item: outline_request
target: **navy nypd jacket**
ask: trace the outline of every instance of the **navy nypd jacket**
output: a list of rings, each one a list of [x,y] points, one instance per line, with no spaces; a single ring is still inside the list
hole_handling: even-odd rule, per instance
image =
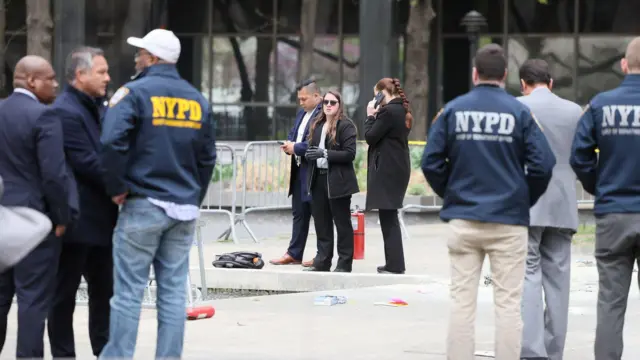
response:
[[[208,189],[216,159],[213,121],[209,103],[200,92],[180,77],[175,66],[171,64],[157,64],[148,68],[134,80],[121,87],[112,97],[102,125],[102,161],[106,174],[106,187],[109,195],[113,196],[127,192],[133,195],[148,197],[179,204],[200,206]]]
[[[596,95],[586,107],[578,124],[572,147],[570,163],[584,189],[591,194],[595,195],[594,214],[599,215],[610,213],[640,213],[640,142],[640,75],[627,75],[619,87]],[[599,154],[594,151],[599,148]]]
[[[453,100],[434,119],[422,159],[422,170],[430,186],[444,201],[440,216],[442,220],[460,219],[503,224],[529,226],[529,210],[546,190],[555,164],[555,157],[540,127],[527,106],[495,85],[479,85],[468,93]]]

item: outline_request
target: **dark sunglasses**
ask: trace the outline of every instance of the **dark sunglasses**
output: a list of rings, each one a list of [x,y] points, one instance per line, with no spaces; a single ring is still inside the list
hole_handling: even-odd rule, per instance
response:
[[[334,106],[338,104],[340,102],[336,100],[325,100],[323,101],[324,105],[329,105]]]

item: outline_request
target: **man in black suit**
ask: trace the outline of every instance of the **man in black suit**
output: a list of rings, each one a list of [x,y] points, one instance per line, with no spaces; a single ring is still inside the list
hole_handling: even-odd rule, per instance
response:
[[[75,358],[73,322],[76,296],[82,275],[87,282],[89,299],[89,335],[94,355],[98,356],[108,340],[109,330],[110,299],[113,293],[113,275],[112,238],[118,214],[118,208],[107,194],[103,179],[104,171],[98,155],[100,143],[100,115],[104,106],[102,102],[109,81],[108,66],[102,50],[83,46],[71,52],[67,58],[65,72],[67,83],[51,110],[62,123],[66,158],[77,182],[81,212],[78,219],[68,230],[63,239],[54,301],[48,319],[48,331],[53,358]]]
[[[311,217],[311,195],[305,190],[307,186],[307,171],[308,163],[304,156],[308,146],[309,129],[315,118],[322,110],[320,90],[314,80],[307,80],[298,86],[298,99],[301,108],[298,112],[295,123],[288,136],[287,142],[281,146],[282,150],[291,157],[291,172],[289,190],[289,194],[292,198],[292,207],[293,219],[292,236],[287,251],[282,257],[270,260],[272,265],[294,265],[301,264],[305,267],[311,267],[314,260],[303,261],[303,255],[306,245]]]
[[[18,311],[17,358],[40,358],[44,356],[43,341],[45,321],[50,307],[55,283],[55,275],[60,253],[60,240],[73,216],[70,200],[74,189],[73,182],[67,171],[63,147],[62,125],[47,115],[46,105],[54,101],[57,85],[54,70],[45,59],[35,56],[26,56],[19,61],[15,68],[13,83],[15,90],[0,106],[0,176],[4,178],[5,193],[0,203],[4,206],[26,206],[50,216],[54,229],[51,235],[16,265],[0,275],[0,351],[6,338],[7,319],[14,295],[17,295]]]

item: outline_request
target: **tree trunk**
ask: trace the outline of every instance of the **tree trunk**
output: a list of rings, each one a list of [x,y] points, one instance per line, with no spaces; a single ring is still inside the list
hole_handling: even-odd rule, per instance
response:
[[[5,97],[6,84],[5,73],[5,61],[6,43],[5,39],[6,21],[6,7],[5,0],[0,0],[0,97]]]
[[[406,95],[410,102],[414,122],[413,129],[410,136],[412,140],[423,140],[426,138],[427,128],[428,88],[429,81],[428,66],[428,53],[430,34],[430,24],[435,15],[432,5],[432,0],[419,0],[412,2],[407,28],[406,45],[406,54],[405,63],[406,71],[405,75],[406,83],[404,87]]]
[[[26,20],[27,30],[27,54],[41,56],[51,63],[52,41],[52,36],[53,24],[50,12],[50,0],[26,0],[26,4],[27,16]]]
[[[300,81],[309,78],[312,74],[313,69],[312,67],[313,63],[314,45],[316,25],[317,8],[318,2],[317,0],[302,0],[301,15],[301,21],[300,25],[301,29],[301,49],[299,59],[298,80]]]

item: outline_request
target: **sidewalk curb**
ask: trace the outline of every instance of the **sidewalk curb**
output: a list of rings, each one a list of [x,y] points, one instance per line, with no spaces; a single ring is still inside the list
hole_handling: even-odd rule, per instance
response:
[[[421,284],[444,283],[444,281],[425,275],[402,275],[359,273],[301,272],[269,270],[237,269],[222,269],[210,267],[205,269],[206,288],[227,289],[259,290],[302,292],[338,290],[401,284]],[[190,272],[192,284],[201,287],[200,272],[199,267],[191,267]]]

